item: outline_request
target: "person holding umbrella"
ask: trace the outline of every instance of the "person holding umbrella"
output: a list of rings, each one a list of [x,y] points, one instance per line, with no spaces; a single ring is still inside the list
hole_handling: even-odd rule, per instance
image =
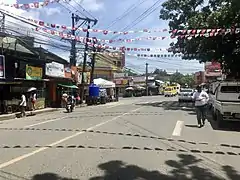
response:
[[[32,106],[32,110],[34,111],[36,109],[35,104],[36,104],[37,96],[36,90],[38,90],[34,87],[32,87],[28,89],[28,91],[30,94],[30,99]]]

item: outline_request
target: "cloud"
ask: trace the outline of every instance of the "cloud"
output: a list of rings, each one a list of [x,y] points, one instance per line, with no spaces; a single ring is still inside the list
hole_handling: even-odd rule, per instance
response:
[[[103,9],[104,9],[104,2],[97,0],[82,0],[81,3],[82,1],[82,6],[88,10],[93,12],[95,11],[99,11]]]

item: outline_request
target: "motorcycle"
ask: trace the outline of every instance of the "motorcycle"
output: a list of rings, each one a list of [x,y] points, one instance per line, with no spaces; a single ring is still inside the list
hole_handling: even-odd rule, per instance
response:
[[[74,107],[73,103],[69,103],[71,102],[67,103],[66,108],[67,112],[69,113],[73,111]]]

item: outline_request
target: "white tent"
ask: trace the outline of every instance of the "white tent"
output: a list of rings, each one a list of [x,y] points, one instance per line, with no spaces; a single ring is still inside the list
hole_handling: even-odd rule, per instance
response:
[[[94,84],[95,84],[101,88],[115,88],[115,83],[112,82],[101,78],[97,78],[99,79],[94,79]]]

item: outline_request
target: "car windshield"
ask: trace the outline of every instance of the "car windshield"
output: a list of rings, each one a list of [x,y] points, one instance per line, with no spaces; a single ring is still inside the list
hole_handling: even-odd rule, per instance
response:
[[[165,91],[171,91],[173,89],[171,88],[165,88]]]
[[[194,91],[191,89],[182,89],[179,91],[185,93],[186,92],[190,92],[190,93]]]

